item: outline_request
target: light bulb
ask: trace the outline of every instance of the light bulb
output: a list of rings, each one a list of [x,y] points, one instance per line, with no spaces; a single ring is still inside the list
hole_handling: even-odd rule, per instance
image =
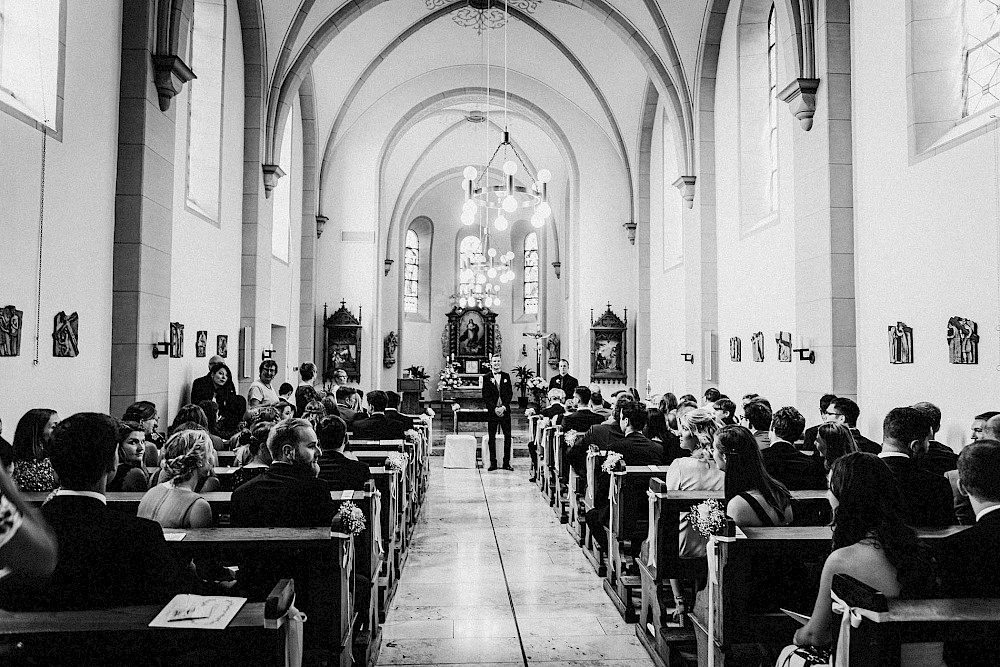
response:
[[[530,221],[532,226],[536,228],[540,228],[544,226],[545,219],[537,213],[532,216]]]
[[[464,308],[467,304],[467,300],[464,296],[459,299],[459,305]]]
[[[494,226],[498,231],[502,231],[506,230],[508,226],[508,222],[506,218],[502,215],[498,215],[494,222]],[[506,209],[506,203],[505,205],[505,211]]]
[[[469,180],[463,180],[461,186],[462,184],[462,190],[463,192],[467,192],[471,184]]]
[[[509,160],[504,163],[503,167],[503,171],[505,175],[511,176],[515,175],[518,170],[518,166],[514,161]]]
[[[474,213],[470,213],[464,212],[461,217],[461,222],[465,225],[471,225],[474,221],[475,217]]]
[[[497,252],[495,248],[490,248],[487,252],[488,256],[492,258],[496,256]]]
[[[502,206],[503,210],[509,213],[516,211],[518,207],[518,203],[516,198],[512,195],[507,195],[502,201]]]
[[[475,214],[476,210],[476,202],[470,199],[464,202],[462,209],[463,213],[471,214]]]
[[[470,165],[465,168],[463,172],[463,175],[466,180],[473,181],[477,178],[478,174],[476,168]]]
[[[494,288],[494,289],[498,294],[500,291],[500,285],[496,285]]]
[[[498,296],[494,298],[494,305],[498,306],[501,305],[501,300],[499,296]]]
[[[543,202],[536,207],[536,213],[542,216],[543,219],[549,217],[551,214],[551,207],[547,202]]]
[[[487,279],[485,275],[481,274],[479,274],[476,279],[477,284],[485,284]]]
[[[491,279],[496,278],[497,274],[497,269],[491,267],[487,272],[488,277]]]
[[[513,271],[508,271],[506,275],[507,275],[508,281],[510,281],[514,279],[515,277],[515,275]]]
[[[551,179],[552,175],[550,171],[546,169],[541,169],[538,173],[537,177],[539,182],[543,183],[548,183]]]
[[[513,251],[508,251],[505,255],[506,259],[509,261],[513,260],[514,256],[514,255]]]
[[[485,299],[485,304],[488,308],[489,307],[493,305],[493,298],[489,296],[488,295]]]

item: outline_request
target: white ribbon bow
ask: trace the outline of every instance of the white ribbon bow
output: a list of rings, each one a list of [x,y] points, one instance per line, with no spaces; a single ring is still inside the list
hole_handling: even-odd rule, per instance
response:
[[[290,605],[286,617],[285,660],[285,667],[301,667],[303,654],[303,624],[307,621],[307,616],[292,605]]]
[[[864,618],[878,622],[883,617],[880,613],[857,607],[852,607],[831,590],[832,608],[834,612],[842,614],[840,629],[835,656],[834,667],[849,667],[849,658],[851,629],[859,626]]]

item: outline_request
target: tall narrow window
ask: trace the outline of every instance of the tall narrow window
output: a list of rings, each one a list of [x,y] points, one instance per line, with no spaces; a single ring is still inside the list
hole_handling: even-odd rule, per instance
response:
[[[221,169],[224,68],[225,64],[225,33],[226,13],[225,0],[196,0],[191,38],[190,65],[198,78],[190,82],[187,181],[187,206],[213,222],[219,222]]]
[[[537,314],[539,299],[539,272],[538,239],[536,231],[525,235],[523,247],[524,259],[523,293],[524,297],[524,314]]]
[[[1000,101],[1000,0],[964,0],[964,15],[965,41],[963,64],[963,117],[973,114]]]
[[[407,231],[404,256],[404,312],[414,313],[418,312],[419,294],[419,275],[420,271],[419,248],[419,239],[416,233],[411,229]]]
[[[770,169],[768,186],[770,212],[778,211],[778,118],[777,81],[778,77],[775,8],[772,4],[768,19],[768,48],[767,52],[768,68],[768,120]]]
[[[57,129],[59,71],[61,63],[60,24],[61,0],[0,0],[0,103],[33,120],[53,129]]]
[[[459,248],[459,272],[460,294],[463,290],[460,288],[466,286],[471,293],[476,281],[476,277],[470,265],[478,261],[482,261],[481,242],[477,236],[470,236],[462,237]]]
[[[294,126],[297,119],[297,115],[294,108],[288,115],[283,132],[279,161],[279,165],[285,173],[279,180],[272,193],[273,210],[272,221],[272,253],[274,257],[285,262],[289,261],[291,217],[291,189],[292,173],[294,166],[292,162],[292,151],[294,140]]]

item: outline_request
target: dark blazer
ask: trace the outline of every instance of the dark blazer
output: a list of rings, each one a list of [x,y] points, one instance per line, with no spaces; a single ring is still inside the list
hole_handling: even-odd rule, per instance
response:
[[[388,419],[402,423],[406,428],[408,430],[416,427],[419,421],[419,418],[404,414],[395,409],[391,409],[387,408],[385,411],[385,415]]]
[[[802,451],[806,451],[811,452],[816,450],[815,442],[818,431],[819,425],[815,425],[804,430],[803,437]]]
[[[881,452],[881,445],[863,436],[857,428],[855,427],[849,429],[859,450],[860,451],[877,455]]]
[[[941,582],[941,593],[942,597],[967,598],[1000,598],[1000,569],[996,565],[997,555],[1000,551],[1000,510],[993,510],[969,529],[938,541],[935,551],[935,558]],[[947,664],[965,667],[990,667],[996,664],[1000,641],[994,637],[979,642],[945,643],[945,657]]]
[[[341,417],[347,425],[349,431],[353,431],[353,425],[356,421],[368,418],[368,414],[363,411],[356,411],[345,405],[337,403],[337,406]]]
[[[197,378],[193,381],[191,391],[189,403],[197,404],[205,400],[215,400],[221,406],[227,402],[229,398],[236,395],[236,389],[231,377],[222,388],[217,391],[210,373],[208,375]]]
[[[294,395],[296,410],[295,414],[297,418],[302,416],[306,407],[311,400],[319,400],[315,387],[308,385],[301,385],[296,387]]]
[[[586,433],[590,427],[603,422],[605,418],[595,413],[588,408],[579,408],[574,412],[565,414],[562,421],[563,431],[575,430],[581,433]]]
[[[586,456],[591,444],[595,445],[602,450],[607,450],[613,444],[624,438],[624,434],[617,424],[606,424],[602,423],[590,427],[582,436],[578,438],[573,446],[568,449],[566,457],[567,463],[572,466],[577,473],[582,479],[586,480]]]
[[[554,416],[556,419],[555,423],[561,423],[566,413],[566,409],[564,405],[558,403],[554,403],[541,410],[540,415],[551,420]]]
[[[384,414],[376,413],[365,419],[358,419],[353,423],[352,432],[354,440],[385,440],[404,439],[407,427],[398,421],[390,419]]]
[[[549,389],[557,388],[563,390],[567,398],[571,397],[574,391],[579,384],[578,380],[572,376],[568,374],[564,376],[558,374],[550,378]]]
[[[881,459],[892,471],[899,485],[904,505],[904,518],[908,525],[915,527],[933,527],[953,525],[957,523],[954,515],[953,496],[950,483],[944,477],[921,470],[912,458],[895,456]]]
[[[482,396],[484,400],[486,409],[488,410],[490,420],[501,419],[495,415],[494,409],[499,405],[506,406],[507,410],[504,416],[508,417],[510,413],[510,406],[513,396],[513,387],[509,373],[501,371],[499,387],[494,383],[492,371],[484,374],[483,381]]]
[[[943,476],[945,472],[956,469],[958,454],[954,452],[951,448],[937,441],[931,440],[928,445],[928,449],[926,453],[917,460],[918,464],[920,468],[929,472]]]
[[[319,461],[320,469],[319,479],[328,483],[330,490],[364,490],[366,482],[373,479],[369,466],[363,462],[348,458],[342,453],[337,451],[325,452]]]
[[[303,467],[280,462],[271,464],[267,471],[237,488],[231,495],[231,525],[242,527],[312,527],[329,526],[335,513],[334,504],[330,496],[330,488],[328,483],[313,476],[312,471]]]
[[[621,453],[626,466],[653,465],[660,465],[663,458],[663,447],[658,443],[650,440],[638,432],[633,432],[607,445],[607,450]],[[598,470],[595,487],[595,507],[600,508],[609,506],[610,475]],[[646,504],[645,493],[642,497],[642,505]]]
[[[773,477],[782,483],[790,490],[827,489],[825,469],[821,460],[817,457],[803,453],[796,449],[793,444],[783,441],[775,441],[767,448],[762,451],[762,456],[767,472]]]
[[[12,575],[0,581],[0,604],[6,608],[20,610],[72,610],[166,603],[177,593],[197,591],[197,583],[192,575],[171,556],[159,523],[111,509],[95,498],[75,496],[57,496],[41,507],[41,513],[56,535],[59,557],[55,571],[46,579]]]

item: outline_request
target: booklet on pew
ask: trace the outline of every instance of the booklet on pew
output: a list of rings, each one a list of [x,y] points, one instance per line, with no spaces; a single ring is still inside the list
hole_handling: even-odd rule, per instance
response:
[[[781,611],[804,626],[808,623],[811,617],[806,615],[802,614],[782,608],[779,608]]]
[[[204,596],[189,594],[178,594],[164,607],[150,623],[149,627],[189,629],[225,629],[246,602],[248,598],[220,596]]]

